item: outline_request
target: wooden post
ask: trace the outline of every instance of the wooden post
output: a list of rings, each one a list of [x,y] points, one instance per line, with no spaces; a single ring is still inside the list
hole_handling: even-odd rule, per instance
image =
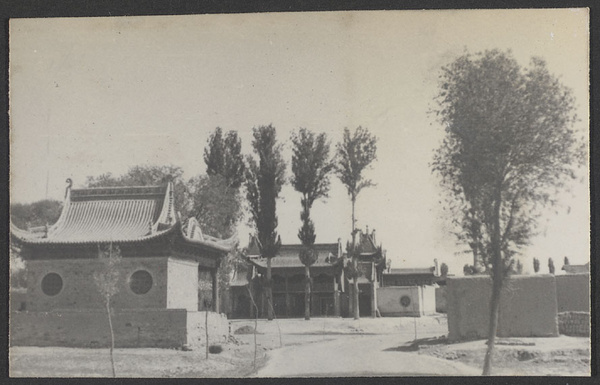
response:
[[[334,305],[334,315],[335,317],[339,317],[341,313],[340,308],[340,293],[339,291],[337,278],[334,273],[333,280],[333,285],[334,291],[333,289]]]
[[[377,311],[377,294],[376,296],[377,288],[377,278],[376,269],[374,261],[372,261],[371,264],[371,298],[371,316],[376,319]]]
[[[288,318],[290,317],[290,299],[288,281],[288,276],[287,273],[284,277],[285,281],[285,300],[286,308],[285,313]]]
[[[212,308],[216,313],[220,313],[220,300],[219,295],[218,274],[218,268],[216,268],[211,270],[212,284],[212,300],[213,304]]]

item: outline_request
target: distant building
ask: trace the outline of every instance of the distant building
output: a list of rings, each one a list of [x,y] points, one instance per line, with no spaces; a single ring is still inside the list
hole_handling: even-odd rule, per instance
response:
[[[563,272],[564,271],[568,274],[582,274],[589,273],[590,271],[590,266],[589,262],[583,265],[564,265],[562,268]]]
[[[431,285],[436,281],[435,270],[434,266],[427,268],[394,268],[383,272],[382,277],[383,278],[382,285],[383,287],[396,286],[416,286]]]
[[[213,303],[218,313],[219,294],[217,282],[217,271],[221,260],[233,246],[232,240],[225,241],[202,234],[196,219],[191,219],[183,226],[174,208],[173,186],[170,182],[163,186],[145,187],[121,187],[74,189],[68,186],[63,210],[57,222],[51,226],[27,230],[19,229],[11,224],[12,241],[20,245],[22,258],[26,261],[28,288],[20,308],[34,318],[36,312],[60,312],[66,328],[73,322],[73,331],[83,328],[81,315],[74,316],[72,311],[103,309],[103,300],[98,291],[92,276],[101,263],[98,257],[99,249],[109,245],[118,246],[123,259],[118,268],[120,273],[119,290],[112,300],[113,308],[123,316],[124,324],[115,327],[129,328],[139,333],[146,328],[163,329],[180,316],[184,325],[190,320],[186,313],[198,311],[198,272],[209,272],[212,277]],[[144,318],[143,326],[133,324]],[[75,340],[87,337],[76,335]],[[90,317],[99,317],[91,312]],[[51,334],[57,330],[46,330]]]
[[[294,245],[282,245],[277,256],[271,259],[272,278],[273,304],[274,312],[277,317],[302,317],[304,313],[305,267],[299,259],[299,254],[302,249],[301,243]],[[340,303],[340,293],[344,291],[344,280],[342,250],[340,242],[324,244],[315,244],[314,247],[318,254],[318,260],[309,268],[312,280],[311,299],[311,314],[315,316],[327,315],[332,316],[340,316],[341,312]],[[260,313],[266,315],[268,304],[264,295],[265,293],[260,277],[266,277],[267,259],[261,257],[256,238],[252,236],[246,254],[255,272],[255,286]],[[244,310],[247,305],[243,305]]]
[[[351,283],[344,274],[344,267],[351,261],[343,251],[341,241],[335,243],[314,244],[319,259],[309,268],[312,280],[311,299],[311,316],[351,316]],[[273,306],[276,317],[304,317],[305,269],[298,256],[303,246],[299,244],[283,244],[276,257],[272,258]],[[246,254],[249,266],[237,268],[230,283],[232,314],[232,318],[246,318],[255,316],[254,300],[259,312],[258,317],[266,317],[268,304],[265,296],[264,283],[267,267],[267,259],[260,256],[260,252],[256,238],[251,235]],[[359,267],[362,273],[358,279],[359,287],[359,307],[361,316],[372,316],[376,308],[376,289],[380,286],[381,274],[385,268],[385,259],[380,248],[375,245],[375,230],[370,234],[359,231],[357,241],[360,247]]]
[[[421,268],[399,268],[393,269],[389,265],[382,275],[382,286],[378,291],[378,306],[382,316],[419,316],[436,313],[436,287],[433,286],[439,279],[436,266]]]

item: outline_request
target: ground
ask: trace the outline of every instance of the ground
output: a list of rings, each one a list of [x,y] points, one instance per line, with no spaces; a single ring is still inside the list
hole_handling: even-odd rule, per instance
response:
[[[115,349],[116,375],[122,377],[280,377],[309,376],[374,376],[453,375],[480,375],[485,342],[481,340],[448,345],[443,337],[448,332],[444,315],[417,318],[366,318],[359,320],[328,318],[258,321],[256,340],[257,344],[255,361],[253,320],[231,320],[232,335],[220,354],[210,354],[208,361],[203,348],[190,351],[162,349]],[[519,345],[498,345],[494,373],[500,375],[589,375],[590,339],[562,336],[557,338],[520,339],[502,342]],[[93,349],[22,347],[10,347],[9,374],[16,377],[103,377],[111,375],[108,349]]]

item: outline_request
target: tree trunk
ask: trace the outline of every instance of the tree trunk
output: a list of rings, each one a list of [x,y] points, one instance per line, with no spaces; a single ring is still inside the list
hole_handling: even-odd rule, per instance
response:
[[[267,305],[267,313],[268,317],[267,318],[269,321],[274,319],[274,312],[272,290],[272,282],[271,261],[271,257],[267,257],[267,283],[266,287]]]
[[[111,337],[110,354],[112,373],[113,378],[116,377],[115,365],[114,360],[114,334],[111,315],[110,303],[110,299],[109,298],[105,301],[106,305],[106,308],[108,317],[110,333]]]
[[[501,189],[499,185],[495,192],[493,227],[491,237],[492,261],[492,292],[490,304],[490,315],[487,346],[486,354],[484,360],[483,375],[487,376],[491,375],[492,365],[492,360],[495,344],[495,340],[498,324],[500,300],[504,275],[501,251],[500,238],[500,220],[501,198]]]
[[[306,280],[305,285],[305,320],[310,320],[310,305],[311,305],[310,301],[311,295],[310,274],[310,268],[309,266],[305,266],[305,276]]]
[[[353,278],[353,305],[354,319],[357,320],[360,318],[359,307],[359,296],[358,277],[355,275]],[[357,258],[353,256],[352,261],[353,266],[355,270],[356,272],[358,268]]]
[[[371,262],[372,276],[371,291],[372,289],[371,296],[371,316],[372,318],[376,318],[377,314],[377,278],[376,267],[374,262]]]
[[[359,307],[359,300],[358,277],[358,258],[355,252],[356,247],[355,216],[355,208],[356,196],[353,194],[351,198],[352,202],[352,250],[353,248],[352,262],[355,273],[355,275],[353,278],[353,299],[352,297],[353,305],[354,319],[357,320],[360,318]]]
[[[208,321],[208,315],[209,309],[210,308],[206,307],[205,312],[205,328],[206,348],[206,357],[207,361],[209,357],[209,340]]]
[[[502,285],[502,280],[497,280],[494,276],[492,286],[492,293],[490,305],[490,319],[488,333],[488,337],[486,355],[485,355],[483,371],[482,375],[487,376],[491,375],[492,363],[492,358],[495,346],[495,339],[497,332],[499,313],[500,301]]]

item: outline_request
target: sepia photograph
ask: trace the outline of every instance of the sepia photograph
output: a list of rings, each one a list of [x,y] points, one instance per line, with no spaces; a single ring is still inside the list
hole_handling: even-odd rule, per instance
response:
[[[10,18],[8,27],[10,252],[8,365],[9,377],[228,378],[477,376],[591,376],[590,269],[590,12],[588,8],[532,9],[345,11],[90,17]]]

